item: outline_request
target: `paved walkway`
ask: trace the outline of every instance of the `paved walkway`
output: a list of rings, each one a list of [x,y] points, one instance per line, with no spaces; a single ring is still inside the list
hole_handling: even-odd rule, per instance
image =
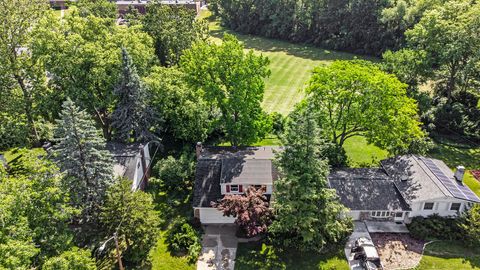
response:
[[[345,254],[351,270],[363,270],[358,260],[354,260],[350,258],[351,252],[351,248],[353,247],[355,240],[359,238],[360,237],[365,237],[369,239],[371,239],[370,235],[364,222],[360,221],[355,221],[354,224],[354,229],[345,247]]]
[[[380,221],[365,221],[365,224],[368,230],[368,232],[373,233],[409,233],[409,231],[405,224],[398,224],[394,222]]]
[[[236,230],[236,226],[230,225],[206,225],[204,228],[204,234],[202,238],[202,252],[197,262],[197,270],[234,270],[235,259],[238,241],[237,237],[235,236]]]

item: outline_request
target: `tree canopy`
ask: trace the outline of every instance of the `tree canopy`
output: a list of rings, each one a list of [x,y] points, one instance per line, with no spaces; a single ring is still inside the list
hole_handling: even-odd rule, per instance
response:
[[[45,70],[41,61],[28,52],[29,45],[38,25],[49,15],[47,2],[40,0],[17,0],[13,1],[2,1],[0,4],[0,25],[3,25],[0,29],[0,75],[1,79],[0,102],[3,104],[10,104],[14,106],[3,106],[0,109],[1,116],[9,121],[8,116],[13,116],[21,118],[16,127],[24,131],[26,137],[23,141],[37,143],[41,138],[41,132],[38,124],[41,106],[38,105],[42,101],[41,97],[47,94]],[[0,121],[0,130],[4,128],[11,130],[20,136],[24,135],[7,126],[4,121]],[[7,132],[2,133],[9,136]]]
[[[235,223],[240,227],[247,237],[252,237],[258,234],[266,232],[269,225],[271,224],[273,216],[273,211],[269,208],[269,204],[267,198],[264,194],[266,190],[265,187],[257,189],[253,186],[249,186],[244,194],[238,195],[233,194],[226,195],[218,202],[212,202],[212,206],[223,212],[224,216],[235,217]]]
[[[116,132],[115,136],[119,139],[125,142],[147,140],[155,137],[150,128],[155,125],[154,120],[154,115],[153,110],[147,105],[147,95],[146,90],[126,49],[122,47],[122,74],[119,81],[114,90],[115,95],[119,98],[115,109],[112,114],[112,125]]]
[[[328,161],[322,155],[322,150],[327,143],[319,137],[320,131],[312,113],[312,109],[309,108],[292,113],[283,138],[284,150],[278,153],[276,162],[281,178],[274,182],[274,193],[275,201],[273,205],[275,212],[275,218],[269,230],[276,242],[284,246],[302,250],[322,251],[327,245],[343,241],[352,229],[352,223],[350,219],[341,217],[348,210],[338,200],[334,190],[329,188],[327,178],[329,171]]]
[[[70,12],[61,21],[57,20],[45,22],[36,32],[32,46],[32,52],[40,57],[45,61],[46,69],[51,75],[50,85],[61,90],[60,95],[64,98],[68,96],[91,115],[102,129],[104,136],[108,141],[111,137],[111,121],[110,117],[115,103],[115,96],[113,90],[121,75],[122,60],[121,47],[126,48],[135,64],[139,76],[143,76],[154,61],[154,55],[153,42],[150,36],[142,31],[140,26],[125,27],[110,23],[110,18],[95,17],[91,14],[85,17],[80,16],[78,9],[72,7]]]
[[[423,15],[420,22],[406,32],[407,47],[397,52],[387,52],[384,56],[388,68],[413,88],[418,88],[420,83],[428,82],[432,86],[431,101],[424,109],[424,121],[431,129],[438,132],[459,133],[475,138],[480,138],[480,111],[478,107],[479,97],[478,87],[480,83],[479,70],[480,56],[480,39],[478,35],[480,31],[480,23],[478,19],[480,15],[480,4],[467,0],[460,1],[448,1],[442,5],[435,5]]]
[[[261,107],[265,85],[264,80],[270,73],[267,67],[269,62],[268,58],[256,55],[251,51],[245,53],[243,45],[232,35],[226,34],[221,44],[197,43],[192,48],[185,51],[180,64],[187,77],[187,82],[203,96],[205,100],[218,108],[221,114],[216,124],[222,127],[229,142],[234,146],[251,144],[264,136],[271,128],[270,120]]]
[[[131,181],[127,179],[122,179],[109,188],[107,194],[104,206],[101,211],[101,222],[104,229],[105,238],[109,238],[116,232],[126,250],[123,253],[123,257],[126,261],[137,265],[147,258],[148,252],[150,248],[156,241],[157,234],[160,221],[159,214],[154,208],[152,197],[148,194],[141,191],[132,192]]]
[[[424,135],[421,129],[415,100],[407,97],[406,92],[407,85],[400,82],[395,76],[387,74],[371,63],[360,61],[336,61],[328,66],[320,66],[314,69],[306,90],[308,94],[307,101],[318,114],[318,122],[329,137],[332,142],[340,146],[344,144],[345,140],[351,137],[361,135],[365,136],[368,141],[388,150],[393,153],[397,153],[409,148],[410,144],[416,140],[421,139]]]
[[[73,235],[67,224],[75,212],[69,205],[69,195],[62,187],[62,177],[57,167],[47,159],[47,155],[44,151],[19,149],[16,154],[15,162],[11,162],[6,170],[0,164],[0,219],[3,223],[0,227],[0,268],[11,269],[30,269],[32,265],[40,265],[48,258],[68,249],[73,243]]]
[[[207,38],[208,27],[206,21],[196,19],[197,14],[194,10],[182,6],[170,5],[164,5],[155,1],[151,1],[146,7],[147,11],[146,15],[141,18],[141,22],[145,31],[151,35],[154,40],[156,54],[158,58],[163,66],[173,66],[179,63],[183,50],[190,48],[192,44],[198,41],[205,41]]]
[[[81,110],[69,99],[64,102],[62,111],[55,130],[55,139],[57,143],[55,146],[55,159],[58,163],[61,171],[65,173],[64,185],[71,197],[74,206],[83,210],[81,223],[87,223],[94,219],[98,206],[102,204],[107,189],[113,182],[113,162],[110,154],[106,149],[106,144],[104,139],[95,128],[94,123],[86,112]]]

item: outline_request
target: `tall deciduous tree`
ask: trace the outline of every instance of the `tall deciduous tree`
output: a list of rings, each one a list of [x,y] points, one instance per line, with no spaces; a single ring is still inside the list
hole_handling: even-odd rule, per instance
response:
[[[131,188],[132,182],[127,179],[122,179],[109,189],[106,199],[105,204],[102,208],[101,217],[101,222],[104,228],[104,233],[106,237],[111,237],[115,232],[124,243],[126,248],[122,256],[125,260],[136,265],[146,259],[149,251],[156,241],[160,222],[159,215],[154,209],[153,199],[150,195],[141,191],[132,192]]]
[[[0,2],[0,70],[2,84],[1,95],[16,95],[16,89],[20,92],[20,96],[22,111],[25,115],[30,137],[34,143],[41,139],[35,123],[36,119],[35,105],[38,101],[39,96],[46,91],[46,80],[45,71],[38,59],[33,58],[28,47],[32,34],[35,30],[37,25],[48,13],[48,6],[46,2],[41,0],[9,0]]]
[[[39,266],[46,258],[57,255],[72,246],[73,235],[67,225],[75,211],[69,206],[68,194],[61,186],[62,179],[57,167],[46,158],[46,153],[42,150],[30,150],[20,149],[16,154],[15,162],[9,162],[8,171],[2,171],[4,167],[0,165],[0,219],[3,223],[0,227],[0,268],[11,269],[29,269],[35,266]]]
[[[181,71],[175,68],[155,67],[145,79],[145,83],[151,96],[149,100],[150,105],[162,116],[162,131],[167,137],[172,137],[177,140],[181,140],[195,143],[196,142],[205,140],[212,128],[212,117],[211,116],[215,114],[216,110],[212,110],[203,97],[198,94],[193,88],[188,86],[186,82],[186,75]]]
[[[68,96],[97,120],[97,125],[101,127],[105,138],[109,141],[112,132],[110,119],[115,103],[115,95],[113,90],[121,75],[122,59],[121,48],[125,47],[131,56],[140,77],[145,75],[155,57],[152,38],[141,30],[141,26],[124,27],[109,22],[112,19],[97,17],[91,14],[85,17],[80,16],[77,7],[71,7],[69,12],[64,18],[40,27],[36,33],[32,49],[35,54],[41,56],[44,61],[51,78],[49,82],[51,86],[62,90],[63,97]]]
[[[221,115],[218,125],[224,128],[228,140],[233,146],[250,144],[263,137],[271,128],[271,124],[267,115],[262,109],[261,104],[263,98],[265,85],[264,80],[270,73],[267,67],[269,62],[268,58],[256,55],[251,51],[245,53],[243,45],[232,35],[226,34],[221,45],[205,43],[197,43],[190,49],[185,51],[182,57],[181,66],[186,73],[189,84],[203,94],[206,101],[211,102],[220,109]]]
[[[153,112],[147,104],[145,87],[139,76],[130,56],[125,48],[122,48],[122,73],[118,85],[115,87],[114,92],[118,98],[118,102],[116,108],[112,114],[112,125],[115,130],[116,128],[116,137],[127,142],[134,140],[144,140],[151,139],[153,135],[150,130],[150,127],[153,126]]]
[[[447,97],[451,102],[453,91],[458,90],[465,91],[474,86],[475,82],[480,80],[478,74],[480,71],[479,65],[480,61],[480,37],[478,34],[480,31],[480,4],[470,0],[449,1],[443,5],[438,5],[430,11],[427,11],[418,24],[414,27],[406,32],[408,47],[414,51],[419,51],[425,55],[423,59],[427,63],[421,71],[422,74],[437,82],[437,90],[441,95]]]
[[[244,195],[227,195],[218,202],[212,202],[212,206],[223,212],[224,216],[230,216],[236,218],[235,223],[240,226],[240,227],[249,238],[260,233],[266,232],[268,227],[271,223],[273,217],[273,213],[269,206],[268,200],[264,194],[265,190],[264,188],[257,189],[251,185],[246,191]]]
[[[146,15],[142,17],[141,21],[143,25],[143,29],[153,37],[155,44],[155,51],[163,66],[172,66],[177,64],[180,60],[183,50],[190,48],[195,41],[205,41],[207,38],[208,26],[205,20],[197,20],[195,10],[186,8],[181,6],[169,5],[164,5],[156,1],[153,1],[146,6],[147,11]]]
[[[320,66],[315,68],[306,90],[308,94],[307,100],[318,113],[318,122],[323,130],[327,133],[333,143],[342,146],[349,137],[364,135],[368,141],[388,150],[393,153],[404,151],[415,141],[424,136],[418,118],[416,101],[406,96],[406,85],[400,82],[395,76],[385,73],[373,64],[362,61],[336,61],[329,66]]]
[[[275,200],[273,206],[275,210],[275,219],[269,230],[276,241],[284,246],[304,250],[320,251],[330,244],[341,241],[351,232],[352,224],[350,219],[341,217],[347,210],[338,200],[334,190],[329,188],[327,178],[329,172],[328,161],[321,154],[325,144],[319,137],[319,130],[310,108],[303,108],[292,113],[283,139],[284,150],[278,154],[277,163],[281,177],[275,183],[273,196]]]
[[[55,159],[58,163],[60,170],[66,174],[64,185],[70,194],[74,206],[83,209],[82,218],[82,222],[89,222],[91,218],[95,216],[95,212],[102,203],[105,196],[106,190],[113,182],[113,164],[110,153],[106,149],[106,143],[95,127],[93,121],[86,112],[81,110],[68,98],[63,105],[63,109],[57,124],[54,135],[57,143],[55,146]]]

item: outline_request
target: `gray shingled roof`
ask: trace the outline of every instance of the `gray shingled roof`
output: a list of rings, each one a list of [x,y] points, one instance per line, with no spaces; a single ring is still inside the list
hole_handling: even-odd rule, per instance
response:
[[[246,159],[246,160],[235,158],[231,158],[227,159],[222,159],[222,167],[221,172],[220,183],[243,184],[272,184],[273,182],[272,164],[271,160],[265,159]]]
[[[282,149],[279,147],[205,147],[197,161],[194,190],[193,203],[193,207],[211,207],[210,203],[222,198],[220,183],[257,184],[271,184],[277,177],[277,171],[273,168],[271,160],[274,158],[274,152]]]
[[[222,197],[220,188],[221,160],[205,159],[199,159],[197,163],[196,170],[196,174],[194,188],[193,203],[193,207],[211,207],[211,202],[215,202]]]
[[[139,148],[141,144],[140,143],[126,144],[115,142],[108,142],[107,145],[107,149],[111,154],[113,158],[115,163],[121,166],[122,172],[114,172],[122,175],[122,176],[127,178],[133,181],[136,168],[137,160],[140,156],[140,152]]]
[[[342,169],[334,171],[328,176],[330,187],[335,189],[341,203],[352,210],[374,210],[405,211],[410,209],[396,189],[392,180],[382,169],[358,168],[356,169]]]
[[[435,176],[418,157],[411,155],[405,155],[381,161],[381,164],[389,176],[391,176],[397,188],[400,192],[407,203],[411,204],[413,202],[418,201],[429,200],[444,197],[453,197],[449,191],[443,186]],[[436,163],[444,168],[446,168],[451,172],[443,162],[439,160],[435,160]]]

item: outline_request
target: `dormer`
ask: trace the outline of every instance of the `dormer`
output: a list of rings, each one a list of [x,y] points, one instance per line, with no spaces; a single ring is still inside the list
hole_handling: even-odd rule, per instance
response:
[[[222,195],[231,194],[243,194],[249,186],[262,187],[266,187],[266,194],[272,194],[272,185],[275,173],[273,169],[272,162],[270,159],[251,159],[229,158],[222,160],[220,182]]]

